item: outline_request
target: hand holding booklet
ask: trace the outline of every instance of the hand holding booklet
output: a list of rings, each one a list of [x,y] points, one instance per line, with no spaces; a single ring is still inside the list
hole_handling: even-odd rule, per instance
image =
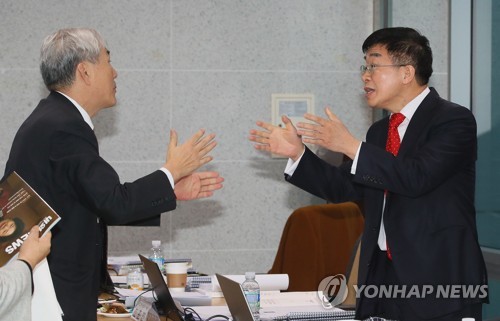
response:
[[[16,257],[19,250],[23,243],[27,238],[31,229],[34,225],[38,225],[40,229],[40,235],[43,236],[60,220],[60,216],[42,199],[36,191],[14,171],[5,180],[0,183],[0,267]],[[33,272],[34,292],[32,298],[32,321],[53,321],[62,320],[61,316],[62,312],[57,300],[53,285],[49,267],[46,258],[34,268]]]
[[[31,229],[35,224],[39,224],[41,235],[43,235],[53,227],[60,219],[59,215],[28,185],[15,171],[0,183],[0,267],[4,265],[14,257],[18,253],[19,249],[28,236]]]

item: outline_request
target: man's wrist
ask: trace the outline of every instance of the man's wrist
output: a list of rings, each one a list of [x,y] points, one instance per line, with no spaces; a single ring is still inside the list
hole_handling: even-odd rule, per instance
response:
[[[306,145],[302,144],[302,148],[299,153],[296,154],[296,156],[292,157],[289,158],[294,162],[295,162],[299,159],[301,158],[305,151],[305,146]]]
[[[353,159],[355,158],[358,151],[362,142],[356,139],[352,139],[354,140],[349,144],[347,149],[345,153],[344,154],[350,158]]]
[[[172,174],[167,168],[163,166],[163,167],[160,168],[160,171],[164,172],[166,175],[172,188],[173,189],[174,189],[175,183],[175,181]]]

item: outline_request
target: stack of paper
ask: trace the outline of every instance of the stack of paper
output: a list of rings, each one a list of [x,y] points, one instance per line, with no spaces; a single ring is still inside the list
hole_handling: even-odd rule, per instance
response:
[[[282,291],[287,289],[289,285],[289,278],[287,274],[256,274],[256,280],[259,284],[261,291]],[[212,276],[212,280],[211,283],[204,284],[200,284],[198,288],[194,290],[208,296],[215,297],[223,297],[220,286],[215,276]],[[237,282],[241,284],[245,281],[245,275],[224,275],[224,276]]]
[[[286,319],[290,316],[295,316],[323,314],[341,312],[342,310],[337,308],[325,309],[322,305],[317,292],[284,292],[280,293],[275,291],[263,291],[261,294],[261,305],[260,316],[261,320],[279,320]],[[202,306],[192,308],[199,314],[202,319],[205,319],[215,315],[222,315],[230,317],[231,315],[227,306]],[[218,319],[216,318],[213,320],[225,320],[222,318]],[[307,320],[312,320],[312,317]]]

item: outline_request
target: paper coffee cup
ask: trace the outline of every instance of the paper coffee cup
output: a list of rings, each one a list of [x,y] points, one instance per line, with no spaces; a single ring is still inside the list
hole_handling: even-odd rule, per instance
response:
[[[172,263],[166,263],[165,266],[167,281],[167,286],[171,292],[181,292],[185,291],[187,281],[187,277],[188,263],[186,262],[176,262]]]

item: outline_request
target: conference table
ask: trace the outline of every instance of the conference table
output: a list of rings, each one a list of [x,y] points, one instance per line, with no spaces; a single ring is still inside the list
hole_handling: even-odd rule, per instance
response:
[[[319,291],[290,291],[292,292],[274,290],[265,290],[261,292],[261,306],[267,318],[287,316],[292,315],[292,317],[297,316],[303,318],[304,313],[315,316],[319,313],[333,312],[336,313],[338,311],[330,310],[323,305],[322,300],[318,295]],[[226,300],[222,297],[213,297],[210,302],[211,307],[206,307],[193,308],[198,312],[202,318],[207,318],[208,316],[228,313],[226,305]],[[105,316],[97,314],[97,321],[130,321],[135,320],[131,317],[118,317],[117,315]],[[100,300],[106,301],[114,299],[117,297],[100,297]],[[168,319],[164,316],[159,318],[164,321]],[[352,316],[343,314],[342,317]],[[268,277],[275,279],[277,276]],[[261,284],[265,284],[264,278]],[[126,295],[129,293],[120,293]],[[340,310],[339,313],[345,313]]]
[[[114,316],[112,318],[98,314],[97,316],[97,320],[100,321],[133,321],[133,317],[122,317],[122,318]],[[226,303],[224,299],[225,298],[213,298],[212,301],[211,305],[225,305]],[[167,320],[165,316],[160,316],[161,321],[165,321]]]

